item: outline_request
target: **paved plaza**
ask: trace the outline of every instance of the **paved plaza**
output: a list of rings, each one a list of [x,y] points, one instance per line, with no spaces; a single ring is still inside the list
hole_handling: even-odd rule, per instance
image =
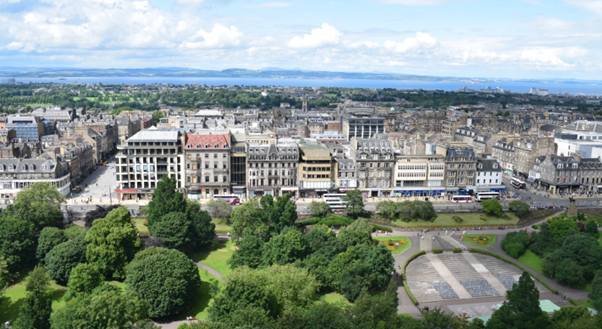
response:
[[[520,269],[490,256],[465,252],[461,253],[450,253],[446,252],[441,254],[433,254],[429,253],[410,262],[406,270],[408,286],[417,300],[422,303],[448,300],[467,299],[483,297],[504,297],[507,290],[512,289],[512,285],[516,283],[522,273]],[[541,293],[550,292],[538,282],[535,283]]]

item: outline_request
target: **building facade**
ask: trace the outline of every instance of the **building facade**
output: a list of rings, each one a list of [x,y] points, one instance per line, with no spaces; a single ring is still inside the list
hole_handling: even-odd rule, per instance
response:
[[[288,193],[297,194],[298,188],[298,174],[299,152],[298,145],[293,143],[269,144],[247,143],[247,189],[249,197],[260,197],[264,195],[268,195],[279,196]]]
[[[186,192],[189,199],[211,198],[215,195],[226,194],[230,194],[230,152],[231,148],[230,135],[228,132],[224,132],[212,133],[208,131],[204,133],[186,134],[184,148],[186,172],[185,182]]]
[[[353,137],[351,141],[352,147],[352,155],[356,160],[358,187],[366,197],[387,197],[391,196],[393,173],[395,161],[393,150],[390,140],[384,138],[380,139],[375,138],[371,139],[357,138]]]

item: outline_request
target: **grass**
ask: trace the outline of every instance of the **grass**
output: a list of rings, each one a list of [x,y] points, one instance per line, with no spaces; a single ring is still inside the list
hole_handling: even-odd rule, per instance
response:
[[[378,241],[386,246],[390,250],[391,250],[394,255],[400,254],[411,247],[411,241],[406,237],[377,237],[372,239]],[[388,241],[398,242],[401,244],[397,245],[389,245]]]
[[[531,249],[527,249],[524,254],[520,257],[519,256],[518,261],[531,268],[537,272],[543,275],[543,271],[541,265],[541,258],[530,250]]]
[[[211,247],[209,251],[205,251],[194,253],[191,257],[194,261],[201,262],[215,269],[222,274],[228,274],[231,270],[227,264],[227,260],[231,258],[233,254],[236,247],[233,241],[222,242],[216,241],[212,241]]]
[[[12,285],[6,289],[4,296],[0,302],[0,323],[3,323],[7,321],[13,322],[17,319],[20,308],[25,299],[27,293],[26,290],[26,286],[27,276],[25,276],[17,283]],[[66,292],[66,287],[59,285],[52,279],[51,283],[49,295],[52,300],[52,306],[53,310],[63,307],[65,303],[63,297]]]
[[[106,281],[106,283],[110,284],[119,288],[122,290],[125,290],[126,285],[125,282],[117,281]]]
[[[224,220],[213,218],[211,222],[215,224],[215,232],[218,233],[227,233],[232,231],[232,228],[224,223]]]
[[[136,228],[140,234],[149,234],[149,231],[147,226],[145,223],[147,219],[145,218],[132,218],[132,219],[134,222]]]
[[[190,307],[187,311],[177,315],[174,320],[185,320],[187,316],[192,316],[198,319],[208,319],[208,307],[212,304],[214,296],[211,295],[211,291],[210,286],[215,282],[219,282],[216,278],[203,269],[199,268],[199,274],[201,278],[201,285],[197,291],[196,297],[190,305]]]
[[[439,213],[434,222],[417,221],[409,222],[405,222],[398,220],[393,223],[401,227],[454,227],[488,225],[514,225],[519,221],[518,217],[511,212],[505,212],[512,219],[508,220],[496,216],[486,215],[486,220],[484,221],[479,218],[485,213],[480,212],[475,213]],[[452,216],[458,216],[464,220],[460,223],[459,223],[452,219]]]
[[[580,303],[589,308],[590,308],[594,309],[593,302],[592,300],[588,299],[581,299],[577,301],[581,302]]]
[[[334,292],[326,294],[325,294],[321,296],[318,302],[319,302],[323,301],[330,304],[341,303],[345,305],[351,305],[351,304],[346,298],[346,297],[338,293]]]
[[[489,247],[495,244],[496,240],[496,235],[492,234],[466,234],[468,235],[464,235],[464,242],[476,246],[485,247]],[[483,240],[479,238],[487,238],[486,241],[480,242]]]

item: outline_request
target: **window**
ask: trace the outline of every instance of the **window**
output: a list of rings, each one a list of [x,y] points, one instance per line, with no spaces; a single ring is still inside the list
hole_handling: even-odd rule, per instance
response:
[[[218,176],[214,176],[214,182],[218,182]]]
[[[209,176],[205,176],[205,182],[208,183],[209,181]],[[207,192],[208,194],[208,189]]]
[[[207,153],[205,153],[204,156],[205,159],[208,159],[209,158],[209,154]]]

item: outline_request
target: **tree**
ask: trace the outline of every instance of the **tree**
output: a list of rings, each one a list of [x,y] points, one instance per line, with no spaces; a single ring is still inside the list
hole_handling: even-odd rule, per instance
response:
[[[237,239],[244,236],[242,234],[253,234],[267,241],[269,234],[269,228],[267,224],[267,219],[264,213],[260,207],[257,199],[251,199],[236,208],[233,212],[231,217],[232,227],[232,238]]]
[[[413,202],[415,203],[417,209],[419,218],[424,221],[426,221],[433,222],[437,217],[437,213],[433,205],[430,201],[417,201],[419,200]]]
[[[497,311],[493,313],[492,317],[487,323],[487,329],[499,329],[512,328],[521,329],[544,328],[550,328],[551,322],[547,314],[540,309],[539,300],[539,293],[533,281],[527,272],[523,272],[519,280],[518,284],[514,286],[512,290],[507,290],[507,299]]]
[[[209,213],[212,216],[210,217],[226,220],[226,224],[230,225],[230,217],[232,213],[232,207],[228,201],[222,200],[213,200],[213,199],[208,202],[206,206]]]
[[[595,309],[598,310],[602,310],[602,270],[600,270],[595,273],[594,279],[592,281],[592,290],[589,294],[588,297],[593,301]]]
[[[92,227],[93,222],[97,219],[105,218],[111,211],[121,206],[119,205],[111,205],[107,206],[97,205],[95,209],[86,213],[85,220],[85,227],[88,228]]]
[[[97,289],[92,295],[88,295],[68,301],[64,307],[58,309],[51,317],[52,329],[73,329],[88,328],[93,329],[114,328],[118,329],[141,328],[156,328],[149,323],[148,303],[143,300],[133,291],[120,292],[122,290],[106,283],[102,289]]]
[[[294,226],[297,219],[297,214],[296,205],[292,199],[291,201],[292,196],[289,192],[284,195],[277,198],[275,203],[271,195],[266,195],[261,198],[260,202],[262,209],[267,215],[267,223],[270,227],[271,232],[280,233],[284,227]]]
[[[292,263],[298,260],[302,260],[307,254],[307,246],[301,232],[295,229],[291,229],[271,239],[269,242],[264,245],[263,252],[263,264],[268,265],[283,265]]]
[[[408,222],[417,220],[420,216],[420,215],[417,208],[417,204],[414,202],[407,200],[396,204],[398,205],[397,206],[397,212],[400,220],[405,221],[403,222]]]
[[[16,273],[24,267],[34,263],[36,250],[35,237],[33,234],[34,225],[24,220],[12,217],[0,217],[0,257],[3,257],[7,263],[9,272]]]
[[[357,218],[364,213],[364,203],[362,193],[360,190],[354,189],[356,190],[347,191],[345,196],[343,198],[346,203],[345,206],[345,211],[348,216],[352,218]]]
[[[88,243],[86,251],[86,257],[89,263],[96,263],[105,277],[123,278],[125,275],[124,268],[134,256],[141,244],[137,236],[137,231],[131,221],[130,214],[126,208],[121,207],[112,211],[103,219],[99,219],[94,222],[92,227],[87,232],[84,240]]]
[[[401,327],[393,324],[397,319],[397,311],[398,301],[396,280],[390,278],[387,290],[383,293],[371,295],[367,289],[363,290],[351,308],[351,316],[357,328],[388,328]]]
[[[580,230],[577,224],[571,220],[555,219],[550,223],[551,234],[555,244],[560,246],[565,241],[566,237],[580,233]]]
[[[233,254],[231,258],[228,261],[228,263],[232,269],[239,268],[237,267],[247,266],[251,268],[255,268],[260,267],[263,261],[262,254],[264,247],[264,241],[253,235],[249,235],[242,239],[237,241],[236,244],[238,248]]]
[[[556,245],[553,240],[551,231],[550,226],[547,222],[543,222],[545,223],[540,224],[540,231],[536,234],[532,234],[533,243],[531,244],[530,248],[533,252],[541,257],[543,257],[547,254],[555,249]]]
[[[481,206],[483,207],[483,211],[487,214],[498,216],[502,216],[502,206],[497,199],[493,198],[492,199],[486,200],[481,202]]]
[[[568,266],[577,266],[585,279],[593,278],[596,272],[599,268],[602,261],[602,249],[596,240],[590,236],[585,234],[575,234],[567,236],[562,246],[544,258],[541,265],[545,273],[560,280],[558,275],[564,279],[575,280],[570,278],[570,273],[579,274],[576,268],[571,268]],[[578,276],[576,280],[582,280]]]
[[[508,204],[509,208],[510,211],[514,212],[516,216],[522,219],[526,217],[530,212],[530,206],[526,203],[522,202],[518,200],[514,200],[516,201],[513,201]]]
[[[310,203],[309,208],[311,215],[315,217],[323,217],[330,212],[330,207],[326,202],[316,201],[315,200]]]
[[[598,233],[598,228],[597,223],[591,220],[587,222],[585,226],[585,232],[590,235],[594,238],[597,239],[599,238]]]
[[[182,312],[190,306],[201,284],[197,266],[184,254],[179,251],[152,247],[138,253],[126,269],[127,276],[125,281],[128,288],[136,292],[150,305],[149,313],[152,318],[162,318]]]
[[[596,318],[593,317],[589,309],[582,305],[578,306],[567,306],[555,311],[552,317],[556,328],[567,328],[565,329],[574,328],[596,328]]]
[[[164,117],[163,113],[161,111],[157,110],[152,113],[153,123],[156,126],[160,121],[160,119]]]
[[[395,220],[398,216],[398,208],[397,204],[393,201],[389,200],[385,200],[378,202],[376,206],[376,210],[380,215],[380,216],[388,221],[390,221]]]
[[[449,329],[454,329],[459,328],[455,315],[452,313],[447,313],[443,311],[439,308],[434,308],[433,310],[427,311],[423,311],[424,321],[426,328]]]
[[[560,281],[568,283],[570,288],[570,284],[577,284],[583,282],[584,280],[582,267],[578,265],[574,260],[564,258],[556,267],[555,274],[555,278]]]
[[[194,250],[205,249],[209,247],[215,237],[215,225],[212,221],[211,216],[205,211],[201,210],[200,204],[190,200],[187,202],[186,213],[187,217],[190,223],[190,229],[188,232],[191,242],[192,241],[190,250]]]
[[[186,201],[183,197],[182,194],[176,191],[176,182],[175,178],[171,178],[166,175],[164,175],[161,181],[157,185],[152,198],[147,207],[148,215],[148,227],[150,232],[154,235],[154,229],[156,224],[167,214],[173,212],[186,212]]]
[[[67,241],[58,245],[47,254],[44,262],[51,278],[61,284],[65,284],[68,282],[72,269],[76,267],[79,264],[85,262],[86,258],[85,249],[77,248],[76,244],[71,241]]]
[[[161,220],[156,223],[155,222],[153,236],[159,238],[167,248],[174,248],[184,252],[190,251],[192,246],[191,235],[189,232],[191,229],[191,224],[185,213],[177,212],[172,212],[163,216]]]
[[[32,329],[46,329],[50,328],[50,318],[52,310],[52,301],[46,297],[50,284],[50,280],[43,266],[37,266],[30,274],[26,287],[27,295],[24,302],[20,308],[19,315],[15,325],[17,328]]]
[[[96,264],[79,264],[74,268],[72,270],[68,282],[68,294],[69,298],[77,297],[91,294],[93,290],[102,284],[104,277]]]
[[[308,233],[303,236],[303,240],[304,239],[308,247],[308,251],[310,254],[316,252],[321,249],[328,245],[333,244],[336,240],[336,234],[330,229],[324,225],[317,225]]]
[[[28,187],[23,188],[17,195],[14,200],[14,204],[10,207],[6,209],[6,215],[17,217],[32,223],[37,231],[41,230],[44,226],[54,226],[58,221],[62,220],[62,214],[60,208],[60,204],[64,197],[56,188],[44,182],[37,182]]]
[[[527,247],[530,242],[529,236],[527,232],[520,230],[522,231],[508,233],[502,241],[501,247],[507,254],[514,258],[518,258],[523,254]]]
[[[36,257],[39,261],[43,261],[47,253],[52,250],[56,246],[67,241],[64,231],[60,230],[55,227],[45,227],[41,232],[38,240],[38,244],[36,253]]]

